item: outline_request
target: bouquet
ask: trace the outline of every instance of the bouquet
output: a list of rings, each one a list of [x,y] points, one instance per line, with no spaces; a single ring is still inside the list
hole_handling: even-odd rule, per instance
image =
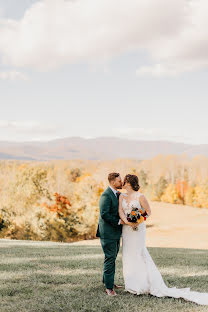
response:
[[[145,220],[146,220],[146,218],[147,214],[143,208],[134,207],[132,204],[131,208],[131,212],[129,213],[127,213],[127,218],[128,222],[132,222],[140,224],[141,223]],[[138,227],[134,227],[136,228],[133,228],[134,231],[138,230]]]

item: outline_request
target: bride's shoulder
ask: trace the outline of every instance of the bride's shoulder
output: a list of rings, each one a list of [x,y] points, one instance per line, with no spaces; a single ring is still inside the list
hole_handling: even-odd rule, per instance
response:
[[[127,194],[125,193],[121,193],[120,196],[123,197],[127,197]]]
[[[144,196],[144,194],[138,191],[137,191],[136,195],[137,197]]]

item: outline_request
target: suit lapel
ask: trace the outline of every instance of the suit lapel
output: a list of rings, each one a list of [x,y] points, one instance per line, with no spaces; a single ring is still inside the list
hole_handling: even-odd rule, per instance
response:
[[[113,199],[115,203],[116,202],[118,205],[118,199],[113,192],[109,186],[107,189],[107,190]]]

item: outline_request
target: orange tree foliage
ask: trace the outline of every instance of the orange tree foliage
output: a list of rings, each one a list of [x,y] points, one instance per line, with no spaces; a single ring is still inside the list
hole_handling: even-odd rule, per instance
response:
[[[184,202],[185,195],[188,189],[188,185],[186,181],[182,180],[178,180],[176,184],[176,189],[178,193],[178,197]]]
[[[47,208],[50,212],[56,213],[56,216],[60,218],[66,217],[70,216],[70,206],[72,206],[70,202],[69,201],[66,196],[61,195],[56,192],[55,194],[54,192],[55,202],[51,204],[47,204],[46,202],[42,203],[42,206]]]
[[[40,236],[44,239],[58,241],[70,241],[74,237],[79,236],[79,230],[75,227],[81,223],[81,222],[78,216],[78,212],[74,210],[71,203],[66,196],[61,195],[57,192],[53,194],[54,199],[48,203],[44,201],[40,206],[45,210],[39,211],[36,215],[38,222],[38,228],[41,229]]]

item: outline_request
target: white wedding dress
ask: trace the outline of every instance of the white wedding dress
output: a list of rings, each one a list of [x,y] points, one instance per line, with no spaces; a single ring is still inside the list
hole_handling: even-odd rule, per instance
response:
[[[139,295],[140,294],[150,294],[154,296],[161,297],[167,296],[177,298],[182,298],[188,301],[191,301],[201,305],[208,305],[208,293],[202,293],[194,291],[190,291],[190,288],[177,289],[176,287],[170,289],[166,286],[160,273],[153,261],[145,245],[146,227],[145,222],[138,225],[138,230],[134,231],[129,225],[123,225],[122,236],[122,251],[123,273],[126,291]],[[125,215],[131,211],[132,204],[135,207],[140,207],[139,197],[143,194],[137,191],[136,198],[128,203],[125,198],[126,194],[123,194],[124,196],[122,200],[122,207]]]

